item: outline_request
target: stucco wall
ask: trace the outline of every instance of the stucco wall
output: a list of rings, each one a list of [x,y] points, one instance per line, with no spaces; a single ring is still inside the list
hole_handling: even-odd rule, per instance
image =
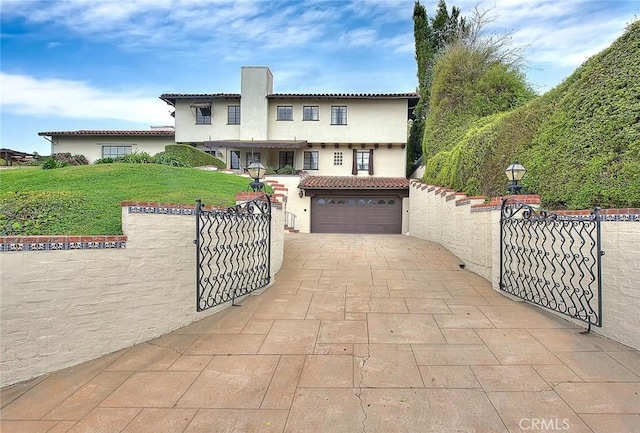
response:
[[[410,188],[409,225],[409,235],[439,243],[456,255],[467,268],[491,281],[495,291],[499,288],[500,242],[500,219],[499,200],[494,199],[486,205],[484,197],[470,198],[458,193],[413,181]],[[640,257],[636,251],[640,242],[640,209],[623,209],[604,212],[611,217],[601,222],[602,249],[606,254],[602,257],[603,305],[603,328],[592,327],[592,331],[635,348],[640,349],[640,278]]]
[[[240,105],[239,99],[213,99],[212,104],[212,116],[211,125],[195,125],[196,118],[190,104],[204,100],[180,99],[176,101],[175,117],[176,127],[175,142],[200,142],[214,140],[302,140],[319,143],[379,143],[383,145],[387,143],[406,143],[408,128],[408,103],[406,99],[338,99],[334,100],[290,99],[268,99],[261,97],[268,105],[258,105],[246,113],[246,104],[242,104],[240,125],[227,125],[227,105]],[[347,106],[347,125],[331,125],[331,106]],[[277,121],[277,105],[293,106],[293,121]],[[302,121],[303,106],[319,106],[319,121]],[[265,115],[266,123],[261,123]],[[259,108],[267,111],[256,111]]]
[[[0,309],[1,387],[10,384],[73,365],[159,336],[189,324],[229,306],[225,305],[200,313],[195,312],[195,217],[191,215],[176,215],[160,213],[133,213],[123,206],[123,229],[126,235],[126,248],[29,251],[9,251],[8,237],[2,240],[4,251],[0,252],[1,305]],[[274,206],[272,210],[272,236],[271,272],[274,276],[282,265],[284,242],[284,211]],[[172,208],[156,204],[147,206],[150,211]],[[77,243],[83,239],[66,238]]]
[[[62,153],[81,154],[85,156],[90,163],[102,157],[102,146],[132,146],[132,152],[146,152],[152,155],[164,151],[166,145],[175,144],[173,137],[149,136],[145,137],[125,136],[96,136],[80,137],[67,136],[63,137],[54,137],[53,153]]]

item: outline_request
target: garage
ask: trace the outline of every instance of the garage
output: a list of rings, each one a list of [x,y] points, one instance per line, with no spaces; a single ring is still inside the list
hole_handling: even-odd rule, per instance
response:
[[[309,176],[315,179],[307,178],[299,185],[311,199],[311,233],[360,233],[383,234],[400,234],[402,230],[402,198],[408,196],[408,180],[404,178],[347,177],[341,183],[339,178],[333,177]]]

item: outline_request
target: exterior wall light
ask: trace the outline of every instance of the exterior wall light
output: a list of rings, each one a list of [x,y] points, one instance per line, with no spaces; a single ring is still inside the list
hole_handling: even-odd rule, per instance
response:
[[[264,165],[257,161],[253,161],[248,165],[247,170],[250,176],[254,181],[250,183],[250,186],[254,192],[258,192],[263,190],[264,184],[260,181],[264,176],[266,171]]]
[[[522,187],[519,183],[524,176],[527,170],[518,161],[514,161],[505,171],[505,173],[509,180],[508,191],[511,194],[518,194]]]

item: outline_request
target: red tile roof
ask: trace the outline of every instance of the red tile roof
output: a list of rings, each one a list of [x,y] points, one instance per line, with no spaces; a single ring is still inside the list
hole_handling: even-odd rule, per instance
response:
[[[241,148],[266,148],[297,149],[307,145],[307,141],[303,140],[294,141],[280,140],[270,140],[266,141],[262,140],[253,140],[249,141],[245,140],[219,140],[215,141],[204,141],[202,145],[209,146]]]
[[[277,93],[266,95],[270,99],[410,99],[417,100],[420,94],[413,92],[407,93],[325,93],[311,94],[303,93]],[[170,105],[175,106],[176,100],[181,99],[197,99],[201,100],[226,99],[232,99],[241,98],[241,94],[231,93],[200,94],[192,93],[183,94],[177,93],[168,93],[160,95],[160,99],[164,101]]]
[[[203,99],[207,100],[218,99],[237,99],[241,98],[241,94],[231,93],[202,94],[193,94],[168,93],[160,95],[160,99],[173,106],[175,106],[176,99]]]
[[[408,189],[409,185],[409,180],[402,177],[385,177],[363,176],[308,176],[301,181],[299,188],[306,189]]]
[[[171,129],[155,129],[153,130],[87,130],[65,131],[55,131],[39,132],[38,136],[156,136],[175,137],[175,130]]]
[[[310,94],[278,93],[270,94],[266,98],[275,99],[283,98],[281,99],[416,99],[420,97],[415,91],[410,93],[332,93]]]

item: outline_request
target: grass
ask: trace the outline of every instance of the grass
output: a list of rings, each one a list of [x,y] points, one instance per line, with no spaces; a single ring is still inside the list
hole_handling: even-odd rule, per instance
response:
[[[171,167],[157,164],[119,164],[72,166],[51,170],[32,169],[12,170],[0,170],[0,235],[111,235],[122,234],[121,223],[121,201],[143,201],[173,204],[193,204],[200,198],[205,205],[230,206],[235,204],[235,194],[247,190],[249,179],[224,173],[186,168]]]

